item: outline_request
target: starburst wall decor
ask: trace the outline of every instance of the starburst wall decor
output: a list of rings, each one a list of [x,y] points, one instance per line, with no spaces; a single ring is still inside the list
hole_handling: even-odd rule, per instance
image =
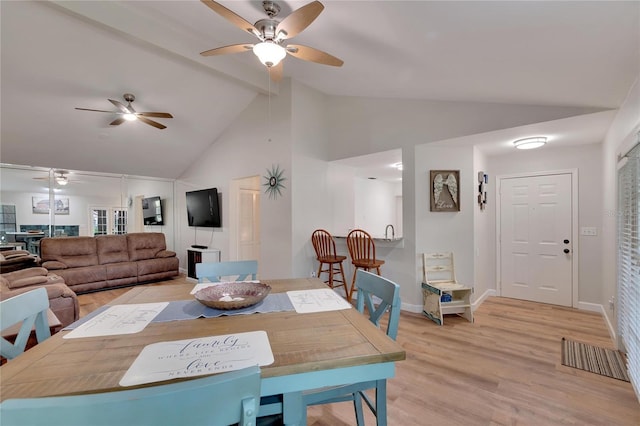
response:
[[[276,199],[277,197],[282,195],[281,189],[287,188],[281,183],[287,179],[283,177],[284,169],[281,170],[278,165],[272,165],[271,169],[267,169],[267,175],[262,177],[266,180],[263,186],[265,186],[265,193],[271,198]]]

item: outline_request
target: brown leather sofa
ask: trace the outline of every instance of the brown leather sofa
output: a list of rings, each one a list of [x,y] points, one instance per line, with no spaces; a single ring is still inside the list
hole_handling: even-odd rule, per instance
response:
[[[78,293],[100,290],[163,279],[179,275],[179,261],[175,252],[167,250],[164,233],[131,233],[123,235],[105,235],[93,237],[66,237],[42,238],[40,245],[41,266],[62,277],[69,288]]]
[[[43,286],[47,292],[49,300],[50,308],[64,327],[79,319],[79,305],[76,294],[66,285],[61,277],[53,273],[49,273],[45,268],[39,267],[33,267],[0,275],[0,300],[4,300],[35,289]]]

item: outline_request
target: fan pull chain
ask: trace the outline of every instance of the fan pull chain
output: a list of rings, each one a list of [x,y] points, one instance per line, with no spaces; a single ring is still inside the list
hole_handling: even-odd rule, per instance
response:
[[[272,132],[271,109],[271,67],[268,67],[268,75],[267,73],[268,81],[268,131],[270,135]],[[272,140],[269,136],[268,141],[269,142],[273,141]]]

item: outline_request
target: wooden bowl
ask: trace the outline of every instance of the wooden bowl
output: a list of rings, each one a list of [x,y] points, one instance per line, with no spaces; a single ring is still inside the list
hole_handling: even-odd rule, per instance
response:
[[[265,284],[257,282],[232,282],[217,284],[204,288],[196,292],[194,296],[201,303],[209,307],[222,310],[228,310],[244,308],[255,305],[261,301],[269,294],[271,287]]]

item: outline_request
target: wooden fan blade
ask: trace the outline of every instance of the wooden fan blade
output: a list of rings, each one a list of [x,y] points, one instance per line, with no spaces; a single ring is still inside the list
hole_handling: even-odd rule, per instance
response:
[[[79,110],[90,111],[97,112],[114,113],[118,113],[118,112],[102,110],[91,109],[83,108],[79,108],[77,107],[74,109]]]
[[[125,105],[120,102],[116,100],[108,99],[109,101],[121,111],[126,114],[131,113],[131,112]]]
[[[259,37],[260,37],[260,32],[256,29],[254,25],[250,23],[235,13],[218,3],[212,0],[201,0],[204,4],[227,20],[241,29]]]
[[[253,44],[236,44],[234,45],[230,45],[212,49],[199,53],[203,56],[213,56],[217,55],[235,53],[239,53],[249,51],[253,48]]]
[[[289,15],[277,25],[275,33],[278,40],[288,39],[294,37],[310,25],[318,16],[323,11],[324,7],[319,1],[314,1],[296,10]]]
[[[314,48],[300,45],[288,45],[286,48],[287,53],[297,58],[304,60],[326,65],[339,67],[343,65],[343,61],[327,53]]]
[[[283,76],[283,61],[279,61],[278,65],[274,66],[268,68],[269,72],[269,75],[272,81],[277,82],[275,83],[280,82]]]
[[[159,129],[164,129],[167,127],[157,122],[146,118],[142,116],[138,116],[137,119],[143,122]]]
[[[118,125],[122,124],[125,120],[124,118],[120,117],[111,122],[110,125]]]
[[[135,115],[138,117],[142,116],[147,117],[168,118],[173,118],[173,117],[170,113],[160,112],[137,112]]]

